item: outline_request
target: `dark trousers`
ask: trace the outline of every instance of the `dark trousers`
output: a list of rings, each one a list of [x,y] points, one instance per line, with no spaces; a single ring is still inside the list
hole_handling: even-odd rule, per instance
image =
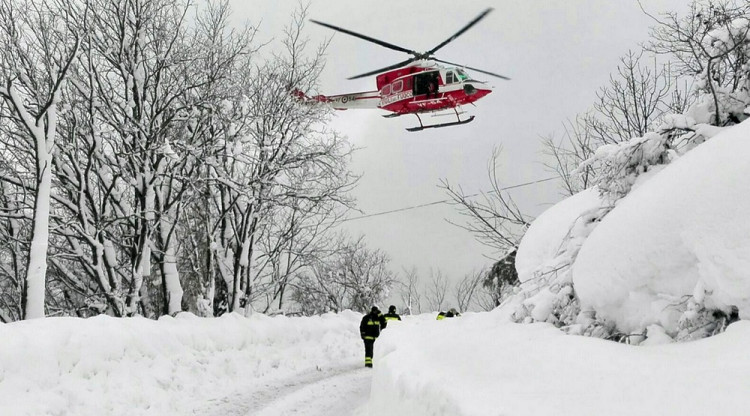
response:
[[[370,367],[372,367],[372,363],[373,363],[372,359],[373,355],[375,339],[364,339],[365,353],[365,366]]]

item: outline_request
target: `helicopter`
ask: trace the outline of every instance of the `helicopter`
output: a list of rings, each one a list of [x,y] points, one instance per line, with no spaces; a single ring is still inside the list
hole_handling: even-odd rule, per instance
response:
[[[348,78],[350,80],[376,75],[377,90],[328,96],[320,95],[310,98],[315,101],[327,103],[337,110],[358,109],[381,109],[390,112],[382,117],[391,118],[413,113],[419,121],[419,126],[405,129],[411,132],[419,131],[430,128],[439,128],[466,124],[474,120],[475,116],[462,119],[460,109],[463,105],[472,104],[492,92],[492,87],[485,82],[476,80],[465,70],[473,71],[506,80],[511,78],[495,73],[435,58],[434,53],[457,38],[487,16],[494,8],[488,8],[481,13],[452,36],[426,52],[418,52],[337,26],[311,19],[312,22],[330,29],[394,50],[412,55],[409,59],[385,67]],[[455,113],[456,121],[427,125],[423,123],[419,114],[445,112],[449,115],[451,110]],[[308,98],[301,93],[297,92],[300,97]]]

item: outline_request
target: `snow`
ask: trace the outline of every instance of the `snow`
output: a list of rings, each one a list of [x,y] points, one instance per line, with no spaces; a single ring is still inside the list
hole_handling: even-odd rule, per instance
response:
[[[514,319],[519,322],[554,322],[564,319],[577,312],[574,308],[569,307],[574,297],[572,285],[571,267],[583,243],[598,223],[598,219],[610,209],[600,197],[598,189],[593,188],[581,192],[558,203],[541,214],[531,225],[524,236],[519,247],[516,259],[516,267],[521,283],[515,294],[505,302],[515,308]]]
[[[370,400],[358,416],[497,416],[634,415],[684,416],[714,414],[744,414],[750,403],[746,390],[750,383],[750,360],[745,347],[750,340],[750,322],[734,322],[724,334],[694,342],[644,347],[627,345],[590,337],[569,336],[547,323],[517,324],[507,321],[508,310],[500,309],[490,313],[466,314],[459,319],[436,321],[429,315],[405,320],[402,326],[389,327],[375,345],[375,363]]]
[[[275,416],[296,414],[306,416],[445,416],[624,415],[639,414],[668,416],[672,415],[743,414],[750,404],[746,390],[750,383],[750,357],[745,349],[750,341],[750,322],[742,321],[730,325],[725,333],[694,342],[635,347],[590,337],[570,336],[547,323],[519,324],[509,322],[510,310],[502,307],[490,313],[465,313],[462,317],[435,321],[435,314],[405,316],[402,322],[391,322],[375,345],[374,369],[362,368],[363,350],[357,327],[362,315],[348,311],[309,318],[270,317],[257,313],[248,319],[236,313],[218,318],[199,318],[186,313],[153,321],[142,318],[51,318],[0,325],[0,415],[170,415]],[[658,325],[653,327],[643,345],[671,342]]]
[[[620,329],[629,332],[640,332],[651,324],[659,324],[673,337],[690,300],[711,309],[719,308],[729,313],[730,305],[738,306],[740,316],[750,316],[750,281],[745,273],[750,267],[750,223],[746,219],[750,206],[750,197],[746,183],[750,170],[747,160],[750,153],[750,123],[746,122],[722,130],[715,136],[667,166],[628,194],[591,234],[582,247],[573,268],[574,284],[582,306],[595,309],[598,317],[615,322]]]
[[[220,404],[222,399],[257,390],[263,385],[305,373],[323,372],[342,368],[360,369],[362,348],[358,330],[360,315],[348,311],[337,315],[330,314],[309,318],[268,317],[257,313],[247,318],[233,314],[215,318],[199,318],[187,313],[154,321],[143,318],[114,318],[103,316],[88,319],[68,318],[51,318],[0,325],[0,415],[173,415],[190,414],[193,409],[203,408],[213,400]],[[226,414],[215,407],[216,414]]]
[[[534,280],[540,273],[544,265],[552,261],[560,254],[564,241],[569,234],[574,223],[583,215],[590,210],[599,208],[601,204],[597,189],[592,188],[579,193],[556,204],[542,213],[532,224],[525,234],[519,246],[515,262],[519,280],[524,283]]]

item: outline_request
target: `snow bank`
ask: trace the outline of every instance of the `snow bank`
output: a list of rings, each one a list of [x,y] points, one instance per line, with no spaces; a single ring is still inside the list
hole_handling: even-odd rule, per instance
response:
[[[578,253],[582,244],[597,224],[600,217],[606,213],[608,209],[599,196],[598,189],[593,188],[581,192],[558,203],[547,210],[534,221],[525,234],[520,244],[515,263],[521,285],[517,293],[505,302],[513,307],[513,320],[520,322],[572,322],[578,313],[577,304],[574,300],[570,267]]]
[[[737,306],[741,316],[750,316],[750,278],[747,273],[750,268],[750,193],[747,182],[750,177],[750,122],[745,122],[725,130],[667,166],[620,201],[615,209],[607,215],[584,243],[573,267],[573,280],[582,308],[593,307],[599,318],[614,321],[621,331],[640,332],[652,323],[660,324],[672,337],[691,315],[685,309],[701,308],[729,310],[729,305]]]
[[[401,325],[389,326],[376,344],[371,400],[360,414],[370,416],[521,416],[640,415],[681,416],[720,414],[745,414],[750,405],[750,396],[745,392],[750,384],[750,358],[746,347],[750,341],[750,322],[736,322],[720,335],[690,343],[637,347],[589,337],[567,336],[548,323],[525,325],[508,322],[502,310],[490,313],[470,314],[451,320],[435,321],[433,316],[406,319]]]
[[[565,243],[574,225],[584,214],[601,206],[601,202],[596,188],[592,188],[565,199],[545,211],[537,218],[533,222],[525,234],[519,246],[516,257],[515,264],[519,279],[524,285],[535,281],[549,269],[555,269],[558,265],[557,257],[565,250]]]
[[[0,415],[185,415],[202,406],[211,399],[220,399],[239,391],[246,391],[259,383],[317,369],[322,370],[361,362],[362,348],[357,328],[362,315],[347,311],[337,315],[331,314],[308,318],[268,317],[257,313],[248,319],[233,313],[217,318],[199,318],[187,313],[154,321],[142,318],[114,318],[103,316],[88,319],[52,318],[0,325]]]

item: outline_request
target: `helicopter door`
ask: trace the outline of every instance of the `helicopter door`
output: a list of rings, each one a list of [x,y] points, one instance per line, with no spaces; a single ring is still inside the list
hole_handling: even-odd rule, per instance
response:
[[[414,96],[423,95],[430,93],[437,94],[439,80],[438,71],[431,71],[429,72],[424,72],[414,75],[414,83],[413,90]]]

